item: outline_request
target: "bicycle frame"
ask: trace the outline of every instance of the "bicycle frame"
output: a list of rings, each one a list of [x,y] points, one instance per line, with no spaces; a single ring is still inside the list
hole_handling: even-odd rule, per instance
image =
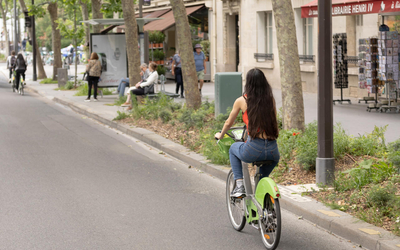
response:
[[[254,194],[252,186],[248,169],[247,163],[242,163],[242,168],[244,179],[244,184],[246,192],[246,196],[244,199],[246,206],[246,219],[249,224],[253,221],[258,221],[258,219],[263,217],[263,210],[265,206],[265,202],[264,202],[266,194],[268,194],[274,199],[280,197],[280,193],[278,188],[275,182],[271,178],[267,177],[258,180],[258,177],[256,175],[255,182],[255,194]]]

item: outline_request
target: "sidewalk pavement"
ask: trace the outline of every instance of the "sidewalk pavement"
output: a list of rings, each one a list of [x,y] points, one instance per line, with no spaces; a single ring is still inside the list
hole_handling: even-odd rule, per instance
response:
[[[109,106],[106,104],[112,104],[117,97],[117,95],[98,97],[99,102],[83,102],[86,97],[80,96],[74,96],[75,91],[56,91],[57,84],[40,84],[37,82],[27,81],[27,89],[49,99],[66,106],[77,112],[138,139],[196,168],[201,172],[205,172],[222,180],[225,181],[230,168],[225,166],[211,164],[204,156],[193,152],[181,145],[171,141],[151,131],[141,128],[130,126],[113,121],[117,114],[117,111],[124,111],[124,108],[116,106]],[[306,196],[302,196],[302,192],[316,187],[314,183],[305,185],[293,186],[279,186],[280,191],[282,196],[280,200],[282,208],[300,216],[299,219],[306,219],[318,226],[368,249],[377,250],[400,250],[400,237],[395,236],[387,231],[364,222],[352,216],[340,211],[331,209],[311,198]],[[213,100],[213,96],[214,92],[212,83],[205,83],[202,100]],[[175,92],[175,84],[166,84],[166,91]],[[275,97],[279,100],[279,92],[275,90]],[[339,110],[341,111],[348,107],[343,105]],[[184,99],[176,99],[176,101],[184,101]],[[307,98],[312,94],[305,94]],[[357,106],[353,105],[350,109]]]

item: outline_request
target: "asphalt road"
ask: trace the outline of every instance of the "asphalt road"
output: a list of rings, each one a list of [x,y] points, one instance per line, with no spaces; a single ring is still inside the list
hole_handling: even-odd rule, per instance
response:
[[[232,229],[227,214],[224,195],[225,186],[223,182],[188,166],[134,139],[108,128],[57,104],[28,92],[23,97],[13,93],[3,77],[0,81],[0,249],[185,249],[263,249],[260,233],[249,225],[240,233]],[[283,210],[283,230],[279,249],[299,249],[320,250],[355,249],[354,245],[317,227]]]

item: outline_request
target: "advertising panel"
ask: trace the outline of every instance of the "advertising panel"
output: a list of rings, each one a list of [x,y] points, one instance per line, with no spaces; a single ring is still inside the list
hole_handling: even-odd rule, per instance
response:
[[[102,65],[102,71],[101,80],[98,85],[100,87],[118,87],[119,82],[121,78],[126,78],[128,74],[127,65],[126,42],[125,38],[125,34],[119,34],[91,34],[91,51],[97,53],[100,61]]]

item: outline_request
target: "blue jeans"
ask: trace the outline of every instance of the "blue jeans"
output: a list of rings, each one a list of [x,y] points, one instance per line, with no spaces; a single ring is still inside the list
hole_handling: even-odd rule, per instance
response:
[[[122,97],[124,94],[126,86],[127,87],[129,87],[129,78],[122,78],[120,81],[119,85],[118,86],[117,92],[119,93],[119,97]]]
[[[262,177],[268,177],[274,168],[279,162],[280,156],[276,140],[271,141],[271,140],[257,138],[253,139],[249,136],[247,142],[236,142],[230,147],[229,154],[231,165],[235,180],[239,179],[243,179],[242,165],[242,161],[247,163],[251,163],[257,161],[273,161],[273,164],[268,166],[264,166],[260,168],[260,174],[262,174]]]

